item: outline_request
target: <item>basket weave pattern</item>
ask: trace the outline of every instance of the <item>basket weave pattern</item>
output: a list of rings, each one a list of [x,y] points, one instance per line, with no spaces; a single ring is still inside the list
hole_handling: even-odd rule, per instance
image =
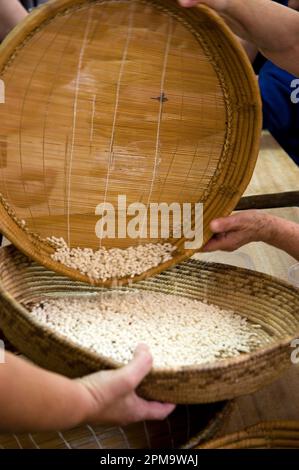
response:
[[[243,431],[212,440],[199,446],[198,448],[213,449],[264,449],[269,448],[273,449],[278,448],[282,449],[285,448],[299,448],[299,425],[298,421],[268,421],[252,426]]]
[[[78,280],[89,282],[87,277],[52,260],[50,255],[54,250],[43,240],[50,235],[63,236],[70,246],[99,248],[100,242],[95,233],[97,205],[104,202],[116,204],[118,194],[126,194],[128,204],[141,201],[147,208],[151,202],[204,203],[204,243],[210,238],[209,223],[214,217],[229,214],[237,204],[251,177],[258,152],[261,123],[260,101],[257,83],[245,54],[221,19],[206,7],[187,9],[180,8],[175,1],[141,0],[56,0],[32,13],[23,24],[16,28],[0,47],[0,77],[6,82],[6,103],[0,109],[2,136],[0,142],[2,151],[0,191],[3,197],[0,212],[3,233],[21,250],[49,268]],[[156,273],[190,256],[194,251],[184,249],[185,238],[173,239],[170,233],[168,241],[178,246],[174,259],[134,279],[138,280]],[[132,238],[127,237],[119,239],[103,239],[103,245],[125,247],[132,245]],[[140,239],[140,244],[153,240],[148,237]],[[19,222],[24,219],[27,224],[27,231]]]
[[[140,391],[146,398],[170,401],[178,403],[203,403],[224,400],[252,392],[273,381],[287,368],[291,366],[291,355],[290,341],[299,335],[299,300],[298,291],[285,283],[263,274],[238,268],[191,260],[151,278],[134,284],[134,288],[163,292],[211,302],[225,309],[232,309],[252,321],[261,325],[258,332],[262,345],[257,351],[234,358],[222,360],[211,364],[165,370],[154,370],[142,384]],[[26,355],[42,366],[73,377],[77,377],[96,370],[117,367],[115,362],[82,348],[66,340],[35,321],[28,310],[31,303],[48,296],[62,296],[79,295],[104,291],[102,287],[93,287],[58,275],[31,261],[11,246],[2,250],[0,254],[0,304],[1,308],[0,327],[10,342]]]

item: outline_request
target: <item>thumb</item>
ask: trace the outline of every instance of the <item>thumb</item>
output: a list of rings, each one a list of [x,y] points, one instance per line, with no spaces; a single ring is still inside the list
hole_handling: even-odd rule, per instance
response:
[[[227,217],[224,217],[216,219],[213,220],[210,224],[210,228],[212,232],[216,234],[240,229],[241,227],[241,222],[238,217],[238,214]]]
[[[97,372],[84,377],[77,380],[86,386],[90,390],[96,391],[98,393],[103,397],[109,397],[110,400],[115,399],[131,392],[138,386],[146,375],[150,372],[152,365],[152,357],[147,346],[140,344],[136,349],[133,358],[129,364],[118,369]]]
[[[123,393],[129,392],[130,390],[134,390],[142,381],[144,378],[150,371],[152,367],[153,360],[149,350],[147,346],[143,344],[139,344],[136,349],[133,358],[130,363],[118,370],[118,380],[123,384],[121,388],[122,388]]]
[[[133,359],[126,365],[116,370],[106,372],[109,374],[109,380],[107,385],[109,389],[109,394],[118,397],[129,393],[135,390],[152,368],[152,357],[147,346],[143,344],[139,344],[136,348]]]
[[[197,0],[179,0],[180,5],[184,7],[190,7],[194,6],[198,3],[200,2]]]

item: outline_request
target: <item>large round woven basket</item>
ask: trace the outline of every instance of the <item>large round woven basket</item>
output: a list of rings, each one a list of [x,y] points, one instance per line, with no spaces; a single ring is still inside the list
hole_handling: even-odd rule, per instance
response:
[[[135,288],[174,294],[207,301],[226,309],[232,310],[246,317],[252,322],[261,326],[258,332],[261,345],[256,351],[233,358],[202,365],[196,364],[191,367],[178,367],[174,369],[154,369],[142,384],[139,391],[146,398],[185,404],[214,402],[232,398],[244,394],[251,393],[275,379],[287,368],[291,365],[291,340],[299,335],[299,299],[298,290],[279,280],[253,271],[221,265],[190,260],[147,280],[134,284]],[[104,291],[102,287],[93,288],[88,284],[72,281],[46,269],[26,257],[11,246],[0,250],[0,327],[9,341],[21,352],[43,366],[72,377],[76,377],[103,368],[114,368],[118,366],[115,362],[81,347],[37,322],[30,313],[30,305],[41,298],[58,296],[82,295]]]
[[[231,401],[204,405],[178,406],[174,412],[164,421],[144,422],[129,425],[124,427],[104,426],[83,426],[63,432],[49,432],[25,434],[0,434],[0,449],[67,449],[160,449],[183,448],[188,449],[212,439],[224,425],[234,405]]]
[[[257,82],[245,53],[230,30],[218,16],[206,7],[183,9],[173,0],[54,0],[36,10],[6,38],[0,47],[0,77],[5,85],[5,103],[0,107],[1,135],[0,221],[3,232],[19,249],[48,268],[78,280],[90,282],[88,277],[51,259],[53,248],[45,239],[50,236],[63,237],[70,247],[87,247],[96,249],[100,246],[125,248],[137,242],[128,236],[101,239],[95,229],[100,216],[96,214],[99,204],[111,204],[118,212],[118,195],[126,196],[127,207],[132,203],[142,203],[148,214],[152,203],[204,203],[204,243],[210,238],[209,222],[215,217],[228,214],[233,210],[250,180],[258,153],[261,122],[261,108]],[[172,229],[167,236],[160,232],[154,237],[150,234],[148,218],[144,226],[149,229],[139,238],[138,242],[169,241],[177,247],[172,259],[134,279],[154,274],[191,255],[194,251],[185,247],[186,236],[185,232],[175,238]],[[127,224],[133,215],[121,214]],[[192,225],[196,221],[193,205]]]

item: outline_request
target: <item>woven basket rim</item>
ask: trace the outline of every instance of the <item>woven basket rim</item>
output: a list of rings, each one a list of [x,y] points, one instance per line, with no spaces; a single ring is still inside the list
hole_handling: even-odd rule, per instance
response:
[[[181,366],[170,368],[151,369],[150,376],[156,378],[163,377],[166,375],[176,373],[202,373],[227,369],[242,365],[245,367],[249,362],[253,362],[259,358],[273,353],[288,346],[292,340],[299,337],[299,327],[293,335],[289,335],[282,339],[249,353],[244,353],[236,357],[221,359],[208,363],[201,364],[196,364],[189,366]],[[74,350],[96,366],[100,358],[102,363],[108,368],[113,369],[124,366],[123,364],[91,351],[86,347],[80,346],[70,339],[66,339],[62,334],[52,331],[35,319],[25,307],[14,299],[14,298],[4,287],[0,278],[0,295],[13,306],[27,323],[36,327],[42,332],[47,334],[48,338],[53,338],[58,344],[62,345],[65,349]],[[212,265],[218,268],[225,269],[231,272],[244,273],[273,282],[285,288],[294,294],[299,295],[299,290],[286,282],[273,276],[244,268],[218,263],[213,263],[191,259],[186,262],[186,264],[192,264],[196,266],[205,265]],[[9,253],[19,251],[12,245],[0,249]]]
[[[294,443],[294,438],[293,433],[296,433],[296,440],[299,448],[299,420],[272,420],[270,421],[264,421],[247,427],[243,430],[231,433],[218,438],[216,437],[195,447],[196,449],[206,448],[210,449],[225,448],[247,448],[254,448],[253,443],[259,442],[264,444],[271,448],[272,447],[271,443],[279,440],[287,443],[289,439]]]
[[[258,83],[254,75],[252,67],[244,50],[235,37],[233,33],[220,16],[215,11],[204,5],[196,6],[207,18],[212,20],[226,38],[239,59],[247,78],[247,85],[252,95],[252,105],[255,109],[255,117],[250,144],[251,148],[250,152],[251,158],[246,159],[246,174],[250,176],[243,177],[238,185],[238,189],[226,204],[225,210],[222,210],[222,216],[229,215],[237,205],[241,195],[245,191],[255,166],[258,155],[260,130],[262,125],[262,114],[260,93]],[[52,0],[51,2],[43,4],[32,12],[28,17],[12,31],[8,35],[0,46],[0,69],[2,69],[8,58],[12,56],[17,48],[27,36],[33,35],[38,28],[52,20],[54,16],[68,10],[88,3],[105,2],[105,0]],[[0,227],[7,238],[25,254],[36,261],[43,264],[47,268],[76,280],[92,283],[88,276],[54,261],[47,255],[41,254],[41,250],[34,246],[28,234],[22,236],[26,238],[26,243],[22,239],[20,229],[16,223],[13,231],[10,225],[13,220],[9,217],[4,223],[0,222]],[[161,264],[157,268],[153,268],[140,275],[134,277],[133,282],[138,281],[151,276],[187,259],[200,250],[184,249],[171,260]],[[109,279],[105,281],[99,280],[93,283],[97,286],[109,286],[113,280]],[[150,2],[156,5],[162,4],[161,0],[137,0],[142,3]],[[118,280],[120,284],[126,284],[131,277],[125,277]],[[0,213],[5,214],[5,208],[0,202]],[[216,194],[215,201],[219,205],[220,196]],[[207,241],[212,235],[210,229],[207,233]]]
[[[180,446],[180,449],[189,449],[196,448],[196,446],[200,446],[201,441],[208,442],[207,434],[211,433],[215,428],[215,440],[217,435],[220,431],[224,425],[226,420],[232,413],[236,407],[236,403],[235,399],[227,400],[228,401],[217,402],[218,405],[222,404],[221,409],[219,409],[211,419],[210,419],[205,428],[197,433],[187,441],[184,445]]]

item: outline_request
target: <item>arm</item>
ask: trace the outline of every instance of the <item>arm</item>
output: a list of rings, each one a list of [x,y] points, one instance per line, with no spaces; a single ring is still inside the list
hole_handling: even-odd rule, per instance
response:
[[[18,0],[0,0],[0,40],[3,40],[4,38],[9,32],[12,29],[24,18],[28,15],[27,10],[20,4]]]
[[[237,37],[239,41],[243,47],[251,63],[253,63],[255,60],[257,56],[258,52],[258,48],[253,44],[241,38]]]
[[[193,6],[199,3],[208,5],[213,8],[224,18],[235,33],[241,38],[255,45],[263,54],[266,57],[282,68],[294,74],[299,76],[299,13],[296,11],[276,3],[268,0],[179,0],[182,6]]]
[[[254,210],[249,211],[241,212],[228,217],[214,220],[211,224],[211,230],[215,235],[206,245],[202,251],[208,252],[219,250],[228,251],[232,251],[237,249],[246,244],[257,241],[261,241],[283,250],[299,261],[299,224],[277,217]]]
[[[6,353],[6,362],[0,365],[0,430],[5,431],[19,432],[32,431],[59,430],[70,428],[83,423],[96,423],[127,424],[131,422],[148,419],[163,419],[174,409],[174,405],[146,401],[137,396],[135,389],[150,370],[152,365],[152,359],[146,347],[139,345],[132,361],[125,367],[112,371],[104,371],[96,373],[79,380],[72,380],[37,367],[11,354]]]
[[[266,241],[276,247],[287,252],[291,256],[298,260],[299,260],[299,224],[280,218],[272,216],[270,224],[270,232]]]

